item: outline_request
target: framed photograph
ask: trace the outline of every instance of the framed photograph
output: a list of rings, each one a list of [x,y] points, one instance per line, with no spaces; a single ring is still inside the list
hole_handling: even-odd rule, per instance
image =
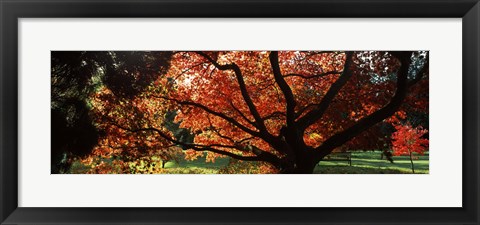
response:
[[[274,224],[479,224],[479,193],[478,114],[480,7],[478,0],[354,1],[313,0],[309,1],[178,1],[146,0],[104,1],[72,0],[0,1],[1,18],[0,135],[0,224]]]

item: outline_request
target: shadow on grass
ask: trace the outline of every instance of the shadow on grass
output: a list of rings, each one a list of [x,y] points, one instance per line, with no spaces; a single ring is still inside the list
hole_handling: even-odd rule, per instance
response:
[[[348,166],[348,162],[339,162],[323,161],[315,168],[314,173],[329,174],[412,174],[411,164],[408,156],[397,156],[393,157],[395,163],[391,163],[385,159],[381,159],[381,152],[377,151],[369,151],[365,152],[352,152],[352,166]],[[422,174],[429,174],[429,154],[424,155],[416,155],[414,161],[415,173]]]
[[[314,171],[315,174],[405,174],[409,172],[407,172],[395,169],[375,168],[352,166],[333,165],[335,166],[321,165],[323,166],[317,166]]]

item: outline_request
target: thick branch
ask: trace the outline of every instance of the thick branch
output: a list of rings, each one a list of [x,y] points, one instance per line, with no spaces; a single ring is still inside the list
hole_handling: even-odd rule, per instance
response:
[[[295,112],[296,102],[292,91],[290,87],[284,79],[281,73],[278,60],[278,52],[276,51],[272,51],[269,56],[270,61],[272,68],[275,80],[278,85],[283,93],[285,97],[286,101],[287,123],[287,127],[290,128],[290,127],[294,127],[295,119]]]
[[[225,114],[218,112],[215,111],[201,104],[193,102],[186,101],[182,101],[165,97],[161,96],[156,96],[154,97],[162,98],[168,100],[173,101],[181,105],[187,105],[197,107],[211,114],[219,117],[234,125],[240,129],[255,137],[261,138],[262,139],[277,149],[282,144],[281,141],[274,137],[269,133],[266,134],[251,130],[234,119],[225,115]]]
[[[264,117],[263,118],[265,121],[271,119],[275,118],[279,118],[286,117],[286,114],[283,112],[276,111],[272,113],[271,114]]]
[[[148,131],[152,132],[156,132],[158,135],[167,140],[178,145],[182,145],[193,150],[198,151],[208,151],[227,156],[237,159],[247,161],[262,161],[271,163],[277,166],[278,162],[278,158],[274,155],[265,151],[261,151],[257,148],[254,152],[255,156],[248,156],[238,155],[234,153],[221,150],[214,147],[232,148],[230,149],[245,150],[243,149],[239,149],[238,146],[233,146],[216,144],[210,145],[202,145],[191,143],[187,143],[179,141],[171,137],[160,130],[156,128],[148,127],[150,128],[143,128],[133,129],[121,126],[117,124],[111,124],[123,130],[136,133],[137,132],[144,132]]]
[[[299,112],[296,113],[296,118],[300,117],[301,115],[309,109],[313,107],[318,107],[319,104],[313,103],[311,103],[301,109],[297,111]]]
[[[298,119],[298,126],[302,131],[320,119],[328,108],[332,101],[344,85],[345,85],[352,75],[352,72],[350,68],[352,61],[353,52],[346,52],[346,59],[343,71],[339,78],[333,83],[319,104],[315,106],[315,108],[310,111],[304,116]]]
[[[162,96],[156,96],[156,97],[171,101],[173,101],[181,105],[185,105],[192,106],[199,108],[211,114],[219,117],[234,125],[240,129],[254,136],[258,136],[261,134],[258,132],[254,131],[243,125],[234,119],[222,113],[213,110],[199,103],[187,101],[183,101]]]
[[[327,155],[337,147],[342,145],[364,131],[376,124],[393,115],[401,105],[406,95],[408,87],[408,71],[411,61],[410,57],[412,52],[402,52],[395,55],[401,62],[401,66],[397,74],[397,84],[396,91],[390,102],[385,106],[379,110],[361,119],[354,125],[332,136],[328,139],[320,146],[315,149],[315,158],[317,161]]]
[[[235,63],[223,65],[220,65],[219,63],[203,52],[195,52],[205,58],[214,65],[217,69],[222,70],[234,70],[241,92],[242,96],[255,120],[256,127],[260,132],[252,135],[263,139],[273,147],[276,149],[282,149],[281,147],[285,143],[282,143],[281,139],[271,134],[267,129],[264,122],[254,104],[248,93],[244,79],[240,69]]]

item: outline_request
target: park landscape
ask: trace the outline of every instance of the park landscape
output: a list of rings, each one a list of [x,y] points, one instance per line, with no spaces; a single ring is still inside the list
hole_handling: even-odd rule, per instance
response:
[[[409,174],[429,174],[429,51],[51,51],[51,174]]]

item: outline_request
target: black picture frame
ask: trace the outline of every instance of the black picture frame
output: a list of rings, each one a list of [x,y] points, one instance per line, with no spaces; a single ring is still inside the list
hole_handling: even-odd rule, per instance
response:
[[[0,224],[243,224],[479,224],[479,165],[480,161],[478,152],[479,122],[479,103],[480,5],[479,0],[300,0],[243,0],[121,0],[117,1],[99,0],[0,0],[1,23],[0,27],[1,39],[0,65],[1,71],[0,86]],[[18,18],[64,18],[84,17],[95,18],[148,17],[286,17],[359,17],[380,18],[384,17],[419,18],[462,18],[463,72],[463,113],[463,207],[459,208],[32,208],[18,207],[18,158],[17,153],[18,143],[18,22]]]

